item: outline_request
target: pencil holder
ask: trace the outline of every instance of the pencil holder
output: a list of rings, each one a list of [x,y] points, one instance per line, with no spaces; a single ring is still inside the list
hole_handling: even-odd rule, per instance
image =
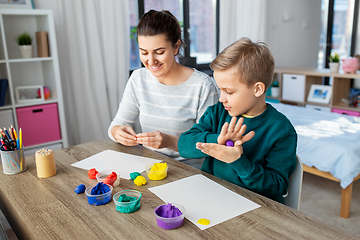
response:
[[[25,171],[27,168],[25,162],[24,148],[21,148],[21,149],[13,151],[1,151],[1,156],[3,171],[6,174],[16,174]]]
[[[37,176],[40,178],[45,178],[53,176],[56,174],[56,168],[54,155],[53,150],[48,148],[38,150],[35,154],[36,166],[37,172]]]

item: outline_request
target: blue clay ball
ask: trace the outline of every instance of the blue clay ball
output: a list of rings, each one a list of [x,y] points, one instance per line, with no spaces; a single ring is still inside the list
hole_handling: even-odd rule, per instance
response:
[[[84,193],[86,188],[84,184],[82,184],[78,185],[75,189],[75,192],[78,194]]]

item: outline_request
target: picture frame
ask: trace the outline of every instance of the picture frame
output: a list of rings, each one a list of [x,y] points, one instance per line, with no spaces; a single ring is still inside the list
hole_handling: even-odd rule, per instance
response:
[[[333,86],[312,84],[309,92],[307,97],[307,101],[310,102],[314,102],[318,103],[329,104],[332,93],[332,87]]]
[[[33,0],[0,0],[0,8],[4,8],[19,9],[34,9]]]
[[[44,89],[42,85],[36,85],[34,86],[22,86],[16,87],[16,99],[18,103],[41,102],[42,102],[45,100],[44,93]]]

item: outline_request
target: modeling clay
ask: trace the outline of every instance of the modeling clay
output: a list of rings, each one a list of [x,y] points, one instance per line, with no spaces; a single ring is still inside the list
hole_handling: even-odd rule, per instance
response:
[[[125,204],[115,204],[117,212],[118,211],[124,213],[131,213],[137,211],[140,207],[141,196],[137,199],[136,197],[128,196],[125,194],[121,194],[119,197],[118,202],[121,202]]]
[[[230,147],[234,147],[234,142],[231,140],[227,140],[225,144],[225,145]]]
[[[134,180],[138,177],[136,176],[142,175],[138,172],[132,172],[134,173],[130,173],[130,176],[131,180]]]
[[[125,194],[121,194],[118,200],[120,202],[127,202],[136,201],[136,197],[128,196]]]
[[[211,222],[207,219],[202,218],[198,220],[197,223],[203,225],[209,225],[210,223]]]
[[[113,185],[113,184],[117,179],[117,174],[114,172],[113,172],[107,176],[102,182],[106,184]]]
[[[82,184],[78,185],[75,189],[75,192],[78,194],[84,193],[86,188],[84,184]]]
[[[167,169],[168,167],[166,162],[164,163],[156,163],[152,166],[150,171],[148,172],[148,176],[150,180],[161,180],[167,177]]]
[[[134,179],[134,183],[138,186],[141,186],[146,184],[146,181],[145,177],[141,176],[137,176],[135,180]]]
[[[98,172],[94,167],[92,170],[91,168],[88,172],[88,175],[90,179],[96,179],[96,175]]]
[[[110,190],[109,186],[103,183],[104,182],[99,182],[96,186],[92,188],[91,193],[91,195],[98,195],[106,193],[110,191]]]
[[[176,207],[170,203],[167,203],[169,204],[159,206],[156,210],[155,213],[159,216],[164,218],[168,218],[177,217],[181,215],[182,215],[181,211]]]

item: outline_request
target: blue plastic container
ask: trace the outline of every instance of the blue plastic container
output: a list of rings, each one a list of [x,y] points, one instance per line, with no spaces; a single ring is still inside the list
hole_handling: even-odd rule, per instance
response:
[[[91,189],[97,185],[94,185],[89,187],[85,190],[85,193],[87,197],[88,203],[91,205],[100,206],[98,205],[103,205],[111,201],[111,199],[113,188],[111,185],[108,185],[110,189],[111,190],[106,193],[98,195],[91,195]]]

